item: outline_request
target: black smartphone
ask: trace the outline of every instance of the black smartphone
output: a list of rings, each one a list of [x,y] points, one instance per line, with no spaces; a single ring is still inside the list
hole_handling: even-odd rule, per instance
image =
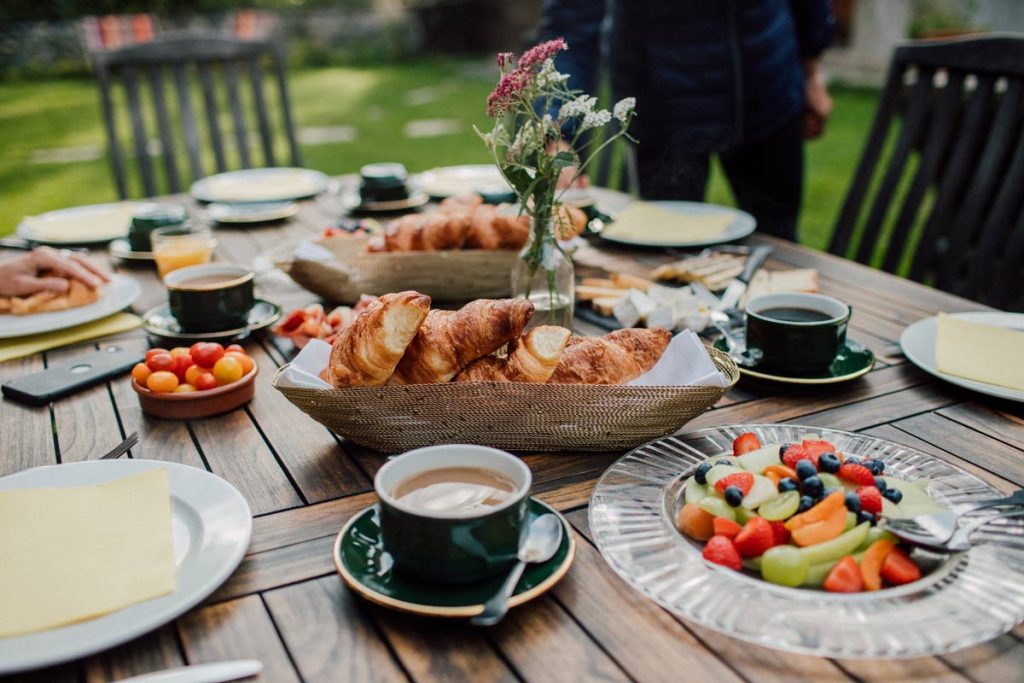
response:
[[[43,405],[70,395],[111,378],[127,373],[137,363],[144,359],[137,351],[125,349],[117,345],[112,345],[66,365],[53,367],[3,384],[0,389],[5,397],[33,405]]]

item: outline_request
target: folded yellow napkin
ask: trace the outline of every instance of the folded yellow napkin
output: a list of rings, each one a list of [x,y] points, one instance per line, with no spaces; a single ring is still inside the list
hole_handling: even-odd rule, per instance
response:
[[[939,371],[967,379],[1024,391],[1024,332],[975,322],[940,313],[938,317],[936,341],[936,364]]]
[[[175,569],[168,476],[166,469],[155,469],[96,485],[59,488],[42,488],[0,492],[0,606],[0,638],[36,632],[93,618],[173,592],[175,585]]]
[[[681,213],[663,208],[649,202],[637,201],[625,208],[605,230],[604,235],[626,239],[640,239],[659,242],[682,241],[695,241],[713,238],[725,232],[733,218],[732,214],[724,211],[702,214]]]
[[[108,335],[116,334],[138,328],[143,323],[140,317],[127,313],[118,313],[99,320],[52,332],[4,340],[0,340],[0,362],[31,355],[38,352]]]

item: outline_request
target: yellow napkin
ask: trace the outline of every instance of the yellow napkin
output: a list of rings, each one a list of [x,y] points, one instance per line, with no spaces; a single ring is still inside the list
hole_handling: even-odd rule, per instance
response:
[[[138,328],[142,323],[142,319],[135,315],[126,313],[118,313],[106,318],[61,330],[0,341],[0,362],[31,355],[38,352],[87,340],[123,332]]]
[[[724,211],[704,214],[686,214],[668,210],[647,202],[638,201],[631,204],[616,217],[613,223],[605,229],[605,235],[625,239],[640,239],[659,242],[682,241],[695,241],[713,238],[725,232],[733,218],[732,214]]]
[[[60,488],[42,488],[0,492],[0,546],[3,556],[0,572],[0,638],[36,632],[90,619],[175,591],[175,568],[168,475],[166,469],[156,469],[96,485]]]
[[[939,371],[967,379],[1024,391],[1024,332],[970,321],[940,313],[938,317],[936,343],[936,364]]]

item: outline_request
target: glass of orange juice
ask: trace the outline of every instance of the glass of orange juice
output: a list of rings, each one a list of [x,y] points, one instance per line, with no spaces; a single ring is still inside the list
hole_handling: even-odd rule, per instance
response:
[[[217,243],[209,227],[189,226],[174,226],[155,230],[151,233],[153,254],[161,278],[179,268],[207,263],[211,260],[214,249]]]

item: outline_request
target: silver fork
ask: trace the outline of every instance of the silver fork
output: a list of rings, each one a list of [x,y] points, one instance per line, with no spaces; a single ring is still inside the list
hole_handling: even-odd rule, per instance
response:
[[[957,530],[958,524],[965,515],[982,509],[999,506],[1024,505],[1024,489],[1019,489],[1005,497],[982,500],[966,504],[960,507],[959,511],[948,510],[902,519],[883,519],[882,523],[884,527],[891,530],[895,533],[898,531],[916,535],[921,538],[930,537],[934,542],[939,544],[947,542]]]
[[[972,545],[970,539],[974,532],[996,520],[1011,517],[1024,516],[1024,508],[1013,509],[1001,511],[996,514],[974,520],[958,528],[949,540],[943,543],[936,543],[929,535],[919,535],[889,528],[887,529],[901,540],[933,551],[946,553],[953,552],[960,552],[968,550]],[[1003,534],[1024,544],[1024,533]]]
[[[114,459],[118,458],[137,444],[139,440],[139,435],[138,431],[133,431],[128,437],[112,450],[102,456],[99,460]]]
[[[736,335],[736,321],[727,313],[721,309],[721,300],[710,291],[705,284],[699,281],[693,281],[689,285],[694,294],[709,307],[709,319],[712,324],[720,333],[725,341],[728,353],[736,362],[742,365],[752,365],[757,363],[758,359],[748,352],[745,341]]]

